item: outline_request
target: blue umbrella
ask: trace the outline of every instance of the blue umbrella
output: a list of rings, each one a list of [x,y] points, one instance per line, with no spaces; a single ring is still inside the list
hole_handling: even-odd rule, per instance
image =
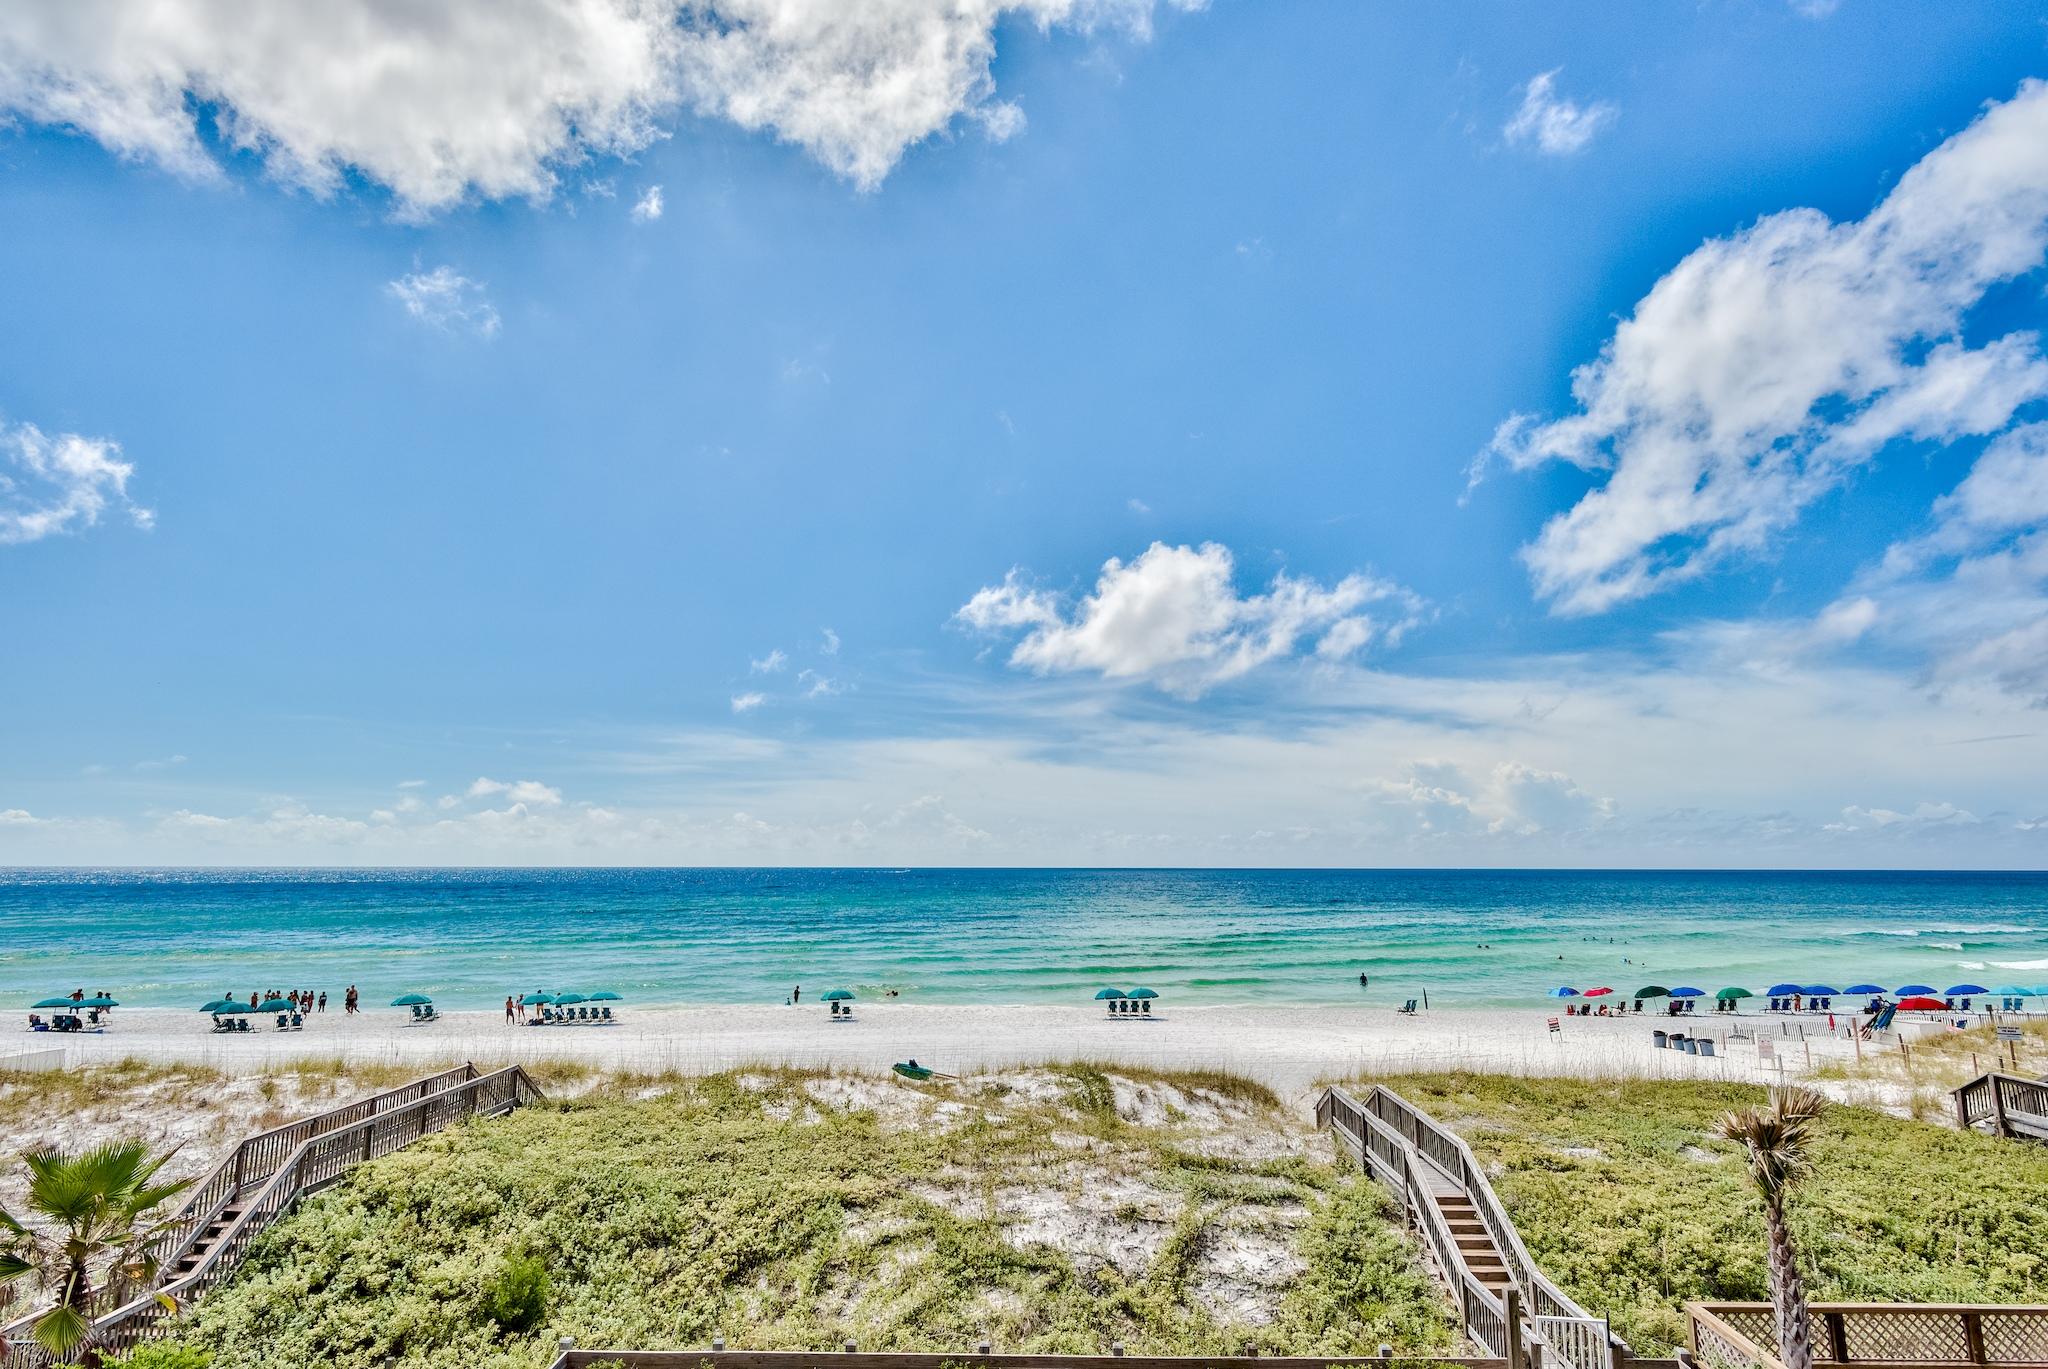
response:
[[[1781,983],[1770,986],[1766,991],[1769,996],[1789,996],[1806,992],[1802,986],[1790,983]]]
[[[1978,995],[1988,993],[1988,989],[1980,985],[1965,983],[1948,988],[1944,996],[1971,995]]]
[[[1556,998],[1565,998],[1579,996],[1577,990],[1569,987],[1560,987],[1550,991],[1549,996]]]
[[[1830,986],[1822,985],[1810,985],[1803,988],[1800,992],[1809,995],[1834,995],[1841,991]]]
[[[1881,986],[1865,983],[1849,986],[1844,992],[1851,995],[1868,994],[1883,994],[1888,991]]]
[[[1697,987],[1682,986],[1670,990],[1670,997],[1675,999],[1704,997],[1706,993]]]
[[[2048,985],[2041,985],[2033,988],[2032,992],[2029,996],[2035,996],[2048,997]]]
[[[1921,984],[1913,984],[1902,986],[1895,991],[1897,996],[1901,997],[1916,996],[1934,996],[1937,992],[1932,986]]]

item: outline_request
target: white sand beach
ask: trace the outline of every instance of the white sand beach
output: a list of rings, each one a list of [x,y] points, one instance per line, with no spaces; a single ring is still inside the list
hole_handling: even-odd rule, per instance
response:
[[[297,1059],[335,1059],[374,1064],[571,1059],[614,1071],[699,1073],[757,1063],[881,1072],[907,1057],[948,1072],[966,1073],[1059,1061],[1090,1060],[1165,1068],[1222,1068],[1260,1079],[1285,1095],[1305,1097],[1318,1081],[1416,1069],[1464,1068],[1531,1075],[1760,1079],[1857,1056],[1842,1015],[1832,1036],[1824,1014],[1798,1022],[1752,1015],[1675,1023],[1669,1018],[1569,1018],[1552,1034],[1544,1010],[1439,1010],[1406,1017],[1388,1008],[1189,1007],[1164,1009],[1152,1020],[1120,1020],[1081,1006],[933,1006],[889,1003],[860,1005],[852,1021],[834,1021],[821,1006],[716,1006],[623,1010],[616,1025],[507,1026],[500,1012],[454,1013],[417,1025],[398,1010],[314,1014],[301,1031],[278,1032],[259,1016],[247,1034],[216,1035],[200,1013],[121,1009],[103,1035],[17,1034],[19,1049],[64,1046],[73,1065],[127,1058],[202,1064],[241,1074]],[[1679,1026],[1715,1040],[1714,1058],[1653,1048],[1652,1031]],[[1773,1058],[1761,1061],[1753,1032],[1773,1041]]]

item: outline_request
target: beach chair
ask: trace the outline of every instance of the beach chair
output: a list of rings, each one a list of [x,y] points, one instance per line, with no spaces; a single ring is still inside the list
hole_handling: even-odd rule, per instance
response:
[[[291,1016],[291,1026],[293,1030],[302,1030],[304,1025],[302,1012],[294,1012]]]
[[[279,1031],[288,1029],[290,1021],[289,1013],[278,1013],[276,1016],[276,1027]]]
[[[1415,1015],[1417,1012],[1417,999],[1408,999],[1399,1010],[1400,1015]]]
[[[612,1009],[607,1005],[601,1009],[602,1019],[606,1023],[611,1023],[614,1019]]]
[[[1888,1004],[1880,1010],[1872,1020],[1861,1028],[1863,1038],[1868,1039],[1876,1032],[1884,1031],[1889,1028],[1897,1010],[1896,1005]]]
[[[1151,1000],[1140,1000],[1140,1015],[1149,1017],[1151,1013]]]

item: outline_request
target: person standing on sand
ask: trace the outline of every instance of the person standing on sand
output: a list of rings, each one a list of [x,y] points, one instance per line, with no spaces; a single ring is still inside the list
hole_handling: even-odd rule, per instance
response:
[[[516,1019],[515,1004],[515,997],[509,995],[505,1001],[505,1017],[508,1025],[514,1024]]]
[[[317,1003],[317,1011],[324,1013],[327,1002],[327,992],[323,990],[319,992]]]
[[[358,990],[352,983],[346,991],[344,1002],[345,1014],[354,1015],[358,1009]]]
[[[792,1005],[796,1005],[800,1003],[801,990],[800,985],[796,985],[793,990],[791,1001]]]

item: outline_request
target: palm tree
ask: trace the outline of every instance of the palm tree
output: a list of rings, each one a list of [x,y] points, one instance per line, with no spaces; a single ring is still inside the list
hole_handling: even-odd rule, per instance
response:
[[[73,1155],[48,1147],[23,1156],[30,1173],[26,1210],[39,1220],[40,1230],[0,1209],[0,1286],[30,1278],[53,1295],[52,1305],[34,1320],[31,1334],[36,1343],[60,1361],[75,1355],[90,1339],[96,1272],[122,1276],[134,1287],[154,1285],[159,1266],[151,1244],[170,1224],[156,1215],[162,1204],[187,1188],[191,1181],[159,1182],[157,1176],[171,1154],[153,1155],[142,1143],[111,1143]]]
[[[1716,1127],[1718,1135],[1746,1146],[1750,1177],[1763,1201],[1769,1245],[1769,1281],[1783,1369],[1813,1369],[1813,1353],[1810,1318],[1792,1237],[1785,1220],[1785,1200],[1790,1189],[1809,1170],[1814,1128],[1826,1102],[1818,1092],[1802,1087],[1772,1089],[1767,1104],[1739,1109],[1720,1118]]]

